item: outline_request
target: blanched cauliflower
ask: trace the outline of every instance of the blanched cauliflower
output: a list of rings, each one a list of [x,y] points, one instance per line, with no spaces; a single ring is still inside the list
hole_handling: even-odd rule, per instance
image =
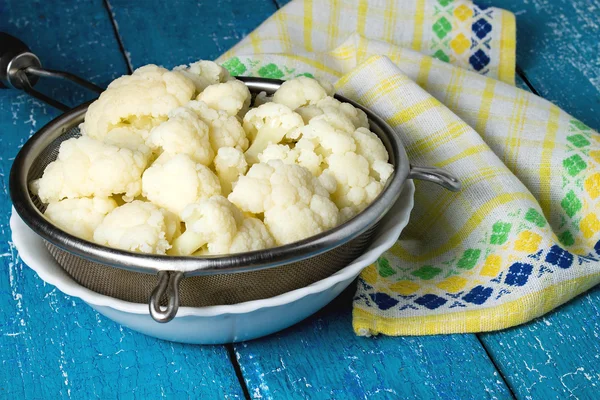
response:
[[[189,255],[197,252],[206,246],[206,250],[202,254],[222,254],[262,249],[273,245],[273,240],[261,221],[254,218],[245,218],[240,211],[232,203],[222,196],[214,196],[189,205],[183,211],[181,215],[186,225],[186,231],[173,242],[173,248],[169,253],[175,255]]]
[[[129,200],[141,193],[141,176],[149,159],[149,154],[103,143],[86,136],[67,140],[61,144],[57,159],[46,167],[41,178],[33,182],[32,189],[44,203],[60,201],[65,198],[90,197],[108,197],[114,194],[123,194]]]
[[[164,254],[171,247],[170,243],[179,231],[179,220],[175,215],[166,210],[162,209],[151,203],[137,200],[116,208],[105,217],[95,230],[93,240],[99,244],[129,251],[153,254]]]
[[[339,219],[339,212],[337,207],[329,198],[329,193],[308,170],[298,165],[284,164],[280,159],[253,165],[245,176],[240,177],[228,199],[243,211],[256,214],[264,213],[264,222],[278,245],[288,244],[311,236],[336,226]]]
[[[248,166],[243,153],[238,149],[230,147],[221,147],[219,150],[214,160],[214,166],[221,185],[222,194],[226,196],[231,192],[233,183],[237,181],[238,177],[246,173]]]
[[[277,91],[273,94],[273,102],[285,105],[286,106],[293,110],[310,104],[315,104],[320,100],[327,97],[328,93],[317,80],[302,76],[297,78],[284,82]]]
[[[188,66],[182,65],[175,67],[174,70],[181,73],[193,82],[196,88],[196,93],[200,93],[207,87],[211,85],[228,81],[232,79],[229,73],[226,69],[211,61],[202,60],[193,63]]]
[[[393,171],[392,165],[388,163],[388,154],[383,144],[377,135],[365,128],[360,128],[349,132],[348,120],[345,116],[331,112],[314,118],[300,130],[302,137],[296,144],[294,150],[297,156],[296,162],[308,168],[315,176],[319,176],[322,183],[332,194],[332,198],[341,212],[343,220],[351,218],[371,203],[379,194]],[[302,150],[304,154],[304,164],[301,158]],[[337,184],[331,183],[333,178]]]
[[[209,127],[209,137],[212,148],[216,152],[222,147],[234,147],[244,152],[248,147],[248,141],[246,133],[237,117],[228,115],[225,111],[212,109],[205,103],[201,101],[190,101],[186,106],[194,111]]]
[[[249,90],[243,82],[236,80],[232,80],[227,82],[211,85],[207,87],[198,95],[197,100],[202,101],[212,108],[218,110],[222,110],[231,116],[239,115],[242,118],[250,106],[251,96]]]
[[[194,162],[188,155],[180,154],[173,156],[164,153],[145,171],[142,177],[142,193],[149,201],[178,215],[179,215],[186,206],[203,198],[207,198],[221,193],[220,183],[216,175],[207,166]]]
[[[249,110],[243,120],[243,125],[244,129],[253,142],[246,152],[246,157],[249,163],[254,163],[258,162],[258,154],[262,152],[270,143],[277,144],[287,135],[293,138],[296,137],[295,132],[304,125],[302,117],[284,105],[271,102]]]
[[[229,248],[229,253],[237,253],[260,250],[276,246],[272,236],[260,219],[246,217],[243,219],[242,226],[238,225],[237,232],[233,239]]]
[[[116,208],[117,204],[113,199],[106,197],[98,198],[100,197],[89,198],[85,198],[67,199],[48,204],[44,215],[60,228],[73,235],[88,241],[92,241],[94,231],[102,221],[106,215]]]
[[[355,128],[369,128],[369,124],[367,116],[364,111],[355,107],[351,104],[341,102],[333,97],[329,96],[316,103],[316,107],[320,109],[324,114],[335,113],[341,113],[351,121]]]
[[[153,65],[148,65],[137,69],[132,75],[122,76],[111,83],[105,91],[88,108],[82,128],[84,134],[96,139],[103,140],[111,130],[119,128],[138,134],[144,138],[153,127],[166,119],[168,114],[171,110],[188,102],[194,94],[195,88],[193,82],[180,73],[172,71]]]
[[[259,250],[302,240],[332,228],[356,215],[377,197],[393,172],[386,149],[379,137],[368,129],[369,123],[365,112],[334,98],[333,84],[302,76],[286,82],[270,97],[264,91],[256,96],[254,107],[250,110],[251,94],[244,82],[232,78],[226,70],[212,61],[199,61],[169,70],[153,65],[138,68],[132,75],[117,78],[89,108],[81,126],[82,137],[65,141],[61,146],[56,160],[48,165],[41,178],[31,183],[31,189],[47,206],[45,216],[60,228],[81,238],[114,248],[137,252],[201,257]]]
[[[190,109],[184,107],[180,107],[173,110],[169,113],[169,119],[156,127],[151,131],[147,142],[150,147],[154,149],[160,148],[165,152],[171,155],[180,154],[187,154],[195,161],[204,165],[210,165],[214,157],[214,152],[209,139],[209,129],[206,123],[203,122],[195,112]]]

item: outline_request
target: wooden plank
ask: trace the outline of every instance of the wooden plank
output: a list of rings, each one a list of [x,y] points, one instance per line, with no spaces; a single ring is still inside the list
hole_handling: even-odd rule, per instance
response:
[[[204,394],[221,398],[242,398],[243,394],[224,346],[202,347],[174,344],[150,338],[122,328],[95,312],[78,299],[68,297],[42,281],[22,263],[10,241],[9,218],[11,205],[8,195],[7,180],[14,155],[27,137],[59,113],[18,91],[2,90],[0,96],[0,180],[0,254],[2,269],[0,278],[0,398],[88,398],[140,397],[155,398],[159,396],[180,397]],[[63,68],[104,85],[117,76],[127,72],[123,56],[119,51],[107,11],[101,1],[69,1],[59,6],[50,2],[31,3],[15,0],[0,2],[0,29],[21,38],[38,54],[44,64],[51,68]],[[68,84],[59,85],[54,82],[43,87],[61,100],[74,105],[92,97]]]
[[[585,123],[596,129],[600,129],[600,63],[598,59],[600,30],[599,18],[600,0],[531,0],[527,1],[517,0],[477,0],[478,4],[503,8],[515,12],[517,24],[517,63],[527,79],[541,96],[551,101]]]
[[[135,68],[148,63],[158,63],[168,68],[202,59],[215,59],[242,39],[276,11],[275,3],[270,0],[256,0],[248,1],[224,0],[218,2],[218,6],[212,2],[192,2],[185,0],[164,1],[156,0],[137,2],[126,0],[108,0],[131,64]]]
[[[538,399],[595,399],[600,397],[600,300],[600,288],[596,288],[548,315],[522,327],[518,327],[501,332],[479,335],[481,339],[513,391],[519,398]]]
[[[465,399],[512,398],[511,394],[485,352],[475,335],[455,335],[420,337],[380,337],[372,338],[356,337],[351,326],[351,299],[355,289],[351,287],[326,308],[301,324],[269,337],[246,343],[234,345],[236,355],[251,396],[255,398],[272,399],[286,398],[371,399],[405,398],[424,399],[440,398],[449,399]]]

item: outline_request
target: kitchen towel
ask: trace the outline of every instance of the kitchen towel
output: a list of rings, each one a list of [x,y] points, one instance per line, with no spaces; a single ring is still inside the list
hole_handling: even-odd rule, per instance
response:
[[[357,335],[416,335],[497,330],[523,323],[547,312],[600,282],[600,134],[549,102],[515,86],[515,16],[505,10],[480,7],[467,0],[438,0],[324,1],[294,0],[281,9],[242,41],[217,60],[233,74],[286,79],[304,75],[333,82],[338,92],[361,103],[386,119],[401,138],[413,165],[444,167],[462,180],[463,190],[455,194],[425,182],[416,182],[415,206],[409,224],[394,247],[361,274],[354,302],[353,325]]]

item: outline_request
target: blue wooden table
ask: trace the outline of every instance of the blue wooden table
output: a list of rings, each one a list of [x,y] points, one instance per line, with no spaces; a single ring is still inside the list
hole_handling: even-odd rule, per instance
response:
[[[0,223],[2,268],[0,274],[0,398],[183,398],[402,398],[485,399],[489,398],[558,399],[600,399],[600,289],[595,289],[545,317],[523,326],[496,333],[423,337],[356,338],[351,329],[351,289],[317,315],[281,333],[252,342],[225,346],[194,346],[164,342],[126,330],[40,280],[19,258],[10,240],[7,178],[14,156],[27,137],[59,113],[20,92],[0,91]],[[203,58],[211,60],[232,46],[286,2],[278,0],[210,1],[108,0],[30,1],[0,0],[0,29],[23,39],[49,68],[66,69],[101,85],[141,65],[154,62],[169,67]],[[517,16],[518,85],[550,100],[595,129],[600,130],[600,0],[483,0],[478,3],[511,9]],[[49,82],[40,89],[73,106],[89,99],[86,93]]]

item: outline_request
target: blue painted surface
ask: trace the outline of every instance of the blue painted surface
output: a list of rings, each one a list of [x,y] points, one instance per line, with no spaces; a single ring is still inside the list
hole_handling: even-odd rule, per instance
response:
[[[210,393],[219,398],[244,398],[226,349],[222,346],[200,347],[173,344],[146,337],[122,328],[98,314],[77,299],[70,298],[42,281],[20,261],[10,242],[9,218],[11,205],[8,198],[7,179],[14,156],[27,137],[59,113],[16,91],[2,90],[0,94],[0,217],[0,398],[56,399],[61,398],[131,398],[184,397],[188,394]],[[128,71],[115,39],[108,14],[101,1],[70,1],[59,7],[46,1],[28,4],[18,1],[0,2],[0,31],[6,31],[24,40],[49,68],[64,68],[100,84],[105,84]],[[41,90],[47,90],[61,100],[74,105],[90,98],[90,94],[65,84],[61,90],[56,84],[40,85]]]
[[[313,318],[274,336],[234,347],[250,396],[269,398],[509,398],[513,395],[518,398],[599,398],[600,375],[599,314],[600,288],[540,320],[510,330],[491,334],[401,338],[358,338],[350,331],[350,292]],[[52,398],[131,397],[190,397],[233,398],[245,396],[223,346],[202,347],[164,343],[124,329],[46,284],[20,262],[9,241],[7,179],[12,159],[26,138],[59,113],[18,92],[2,91],[0,95],[0,222],[2,270],[0,278],[0,397]],[[246,35],[287,0],[223,1],[216,7],[211,3],[108,0],[109,11],[102,1],[21,2],[17,0],[0,0],[0,28],[24,39],[48,67],[68,69],[102,85],[127,71],[127,61],[134,67],[153,62],[169,67],[201,58],[214,58]],[[551,0],[493,0],[493,5],[516,11],[518,24],[518,65],[535,90],[596,129],[600,128],[597,36],[600,5],[598,0]],[[48,83],[40,87],[73,106],[89,99],[91,95],[69,86]],[[117,23],[118,38],[114,34],[110,14]],[[120,53],[117,38],[122,41],[126,55]]]
[[[273,0],[238,1],[234,0],[219,0],[218,3],[210,1],[195,2],[184,0],[163,1],[157,0],[134,1],[126,0],[108,0],[118,27],[118,31],[131,63],[134,68],[150,63],[158,63],[168,68],[202,59],[214,59],[226,51],[257,27],[277,9]]]
[[[270,337],[234,346],[249,392],[254,398],[275,399],[286,398],[301,399],[306,398],[325,399],[392,399],[399,398],[424,399],[511,399],[512,395],[475,335],[456,335],[409,337],[382,337],[371,338],[357,337],[351,329],[351,299],[354,288],[350,288],[333,303],[303,323]]]

